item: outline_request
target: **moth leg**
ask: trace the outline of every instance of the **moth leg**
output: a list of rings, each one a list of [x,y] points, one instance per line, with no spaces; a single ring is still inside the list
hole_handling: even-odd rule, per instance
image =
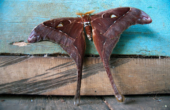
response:
[[[82,72],[82,65],[83,64],[77,66],[77,68],[78,72],[77,70],[77,86],[76,93],[74,97],[74,105],[77,105],[77,107],[80,103],[80,90],[81,86]]]

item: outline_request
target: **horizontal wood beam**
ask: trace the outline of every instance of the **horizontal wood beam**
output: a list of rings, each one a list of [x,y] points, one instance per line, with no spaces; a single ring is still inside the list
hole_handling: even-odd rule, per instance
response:
[[[0,56],[0,94],[28,94],[51,95],[74,95],[76,88],[76,77],[77,73],[76,66],[74,62],[71,58],[57,57],[36,57],[14,56]],[[113,77],[117,86],[121,93],[126,95],[133,94],[155,94],[170,93],[170,58],[159,59],[155,59],[149,58],[145,59],[137,58],[113,58],[110,62]],[[85,59],[83,70],[83,76],[81,90],[81,95],[113,95],[113,91],[106,73],[101,62],[100,58],[94,58],[90,57]]]

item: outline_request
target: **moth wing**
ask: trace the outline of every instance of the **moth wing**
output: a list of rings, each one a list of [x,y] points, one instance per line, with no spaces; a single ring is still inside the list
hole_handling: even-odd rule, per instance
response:
[[[55,43],[61,44],[59,45],[72,57],[75,62],[77,66],[78,73],[77,80],[77,88],[75,96],[75,102],[74,100],[75,105],[77,103],[78,105],[78,101],[80,97],[80,92],[82,73],[82,68],[84,55],[86,42],[85,44],[85,38],[83,28],[83,23],[81,22],[81,18],[60,18],[58,19],[53,19],[42,23],[35,28],[33,30],[29,38],[28,37],[28,42],[32,42],[30,43],[37,42],[43,40],[49,40]]]
[[[143,12],[138,9],[127,7],[122,7],[124,8],[120,8],[112,9],[95,14],[91,16],[91,22],[93,38],[94,43],[97,50],[102,60],[103,64],[105,68],[111,83],[116,99],[121,102],[125,99],[124,98],[118,90],[114,82],[109,66],[110,54],[111,56],[112,51],[116,45],[119,40],[121,33],[131,25],[136,24],[139,19],[138,18],[144,16],[148,17],[144,14],[141,16],[141,14]],[[151,19],[148,18],[149,23]]]
[[[81,18],[56,18],[58,19],[54,19],[46,21],[40,24],[32,30],[32,31],[28,39],[28,42],[32,42],[31,43],[40,41],[44,40],[48,40],[58,44],[73,58],[77,65],[78,65],[78,56],[80,57],[79,59],[84,56],[85,48],[85,41],[83,29],[83,25],[81,22]]]

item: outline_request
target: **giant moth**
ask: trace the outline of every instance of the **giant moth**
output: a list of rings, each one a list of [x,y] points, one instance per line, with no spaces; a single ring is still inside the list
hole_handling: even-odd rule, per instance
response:
[[[77,89],[75,94],[74,101],[75,104],[79,104],[80,94],[82,71],[83,60],[86,47],[85,36],[87,36],[89,40],[93,40],[95,46],[101,58],[106,71],[113,89],[116,98],[119,102],[123,102],[124,100],[124,96],[120,93],[115,84],[113,79],[109,65],[110,56],[114,48],[119,40],[121,33],[129,27],[129,26],[137,24],[148,24],[152,22],[152,19],[144,12],[138,9],[130,7],[120,7],[122,8],[117,8],[108,10],[92,15],[93,11],[90,11],[86,13],[78,13],[76,14],[81,16],[80,17],[74,18],[69,17],[67,18],[59,18],[46,21],[40,24],[36,27],[34,28],[29,37],[28,40],[29,43],[32,43],[44,40],[48,40],[58,44],[66,51],[75,62],[77,66],[77,70],[78,74],[77,79]]]

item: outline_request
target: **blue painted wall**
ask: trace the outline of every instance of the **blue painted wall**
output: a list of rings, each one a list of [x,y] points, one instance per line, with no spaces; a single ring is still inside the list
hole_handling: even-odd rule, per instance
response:
[[[31,31],[35,26],[44,21],[55,18],[64,17],[76,17],[76,12],[86,12],[92,10],[96,10],[95,13],[103,11],[109,9],[119,7],[129,6],[138,8],[144,11],[152,17],[153,23],[146,25],[138,25],[132,26],[125,31],[121,36],[120,40],[116,47],[113,51],[113,54],[132,55],[144,55],[151,56],[149,55],[164,56],[170,56],[170,35],[169,31],[170,27],[170,1],[168,0],[125,0],[82,0],[84,1],[76,0],[1,0],[0,3],[0,53],[15,53],[34,54],[57,53],[65,53],[59,45],[47,42],[43,42],[29,45],[24,47],[21,47],[10,45],[11,42],[22,40],[26,41]],[[87,40],[87,47],[86,54],[98,54],[92,42]]]

